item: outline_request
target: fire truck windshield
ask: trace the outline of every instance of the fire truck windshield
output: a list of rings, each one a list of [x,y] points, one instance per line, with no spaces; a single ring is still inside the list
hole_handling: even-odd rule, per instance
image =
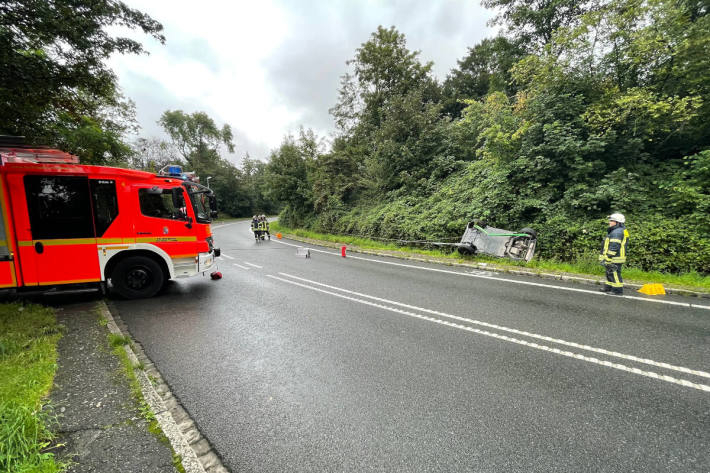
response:
[[[216,208],[212,208],[214,203],[214,199],[212,191],[208,188],[194,184],[185,184],[192,204],[196,219],[200,223],[210,223],[214,212],[216,214]]]

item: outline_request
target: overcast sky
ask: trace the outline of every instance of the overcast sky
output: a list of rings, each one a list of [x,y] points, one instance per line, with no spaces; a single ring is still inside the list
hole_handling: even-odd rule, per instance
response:
[[[230,158],[236,162],[247,152],[253,157],[263,159],[280,144],[284,135],[298,130],[299,126],[314,129],[320,136],[326,136],[335,129],[328,110],[336,103],[340,77],[347,71],[346,62],[378,26],[394,26],[406,36],[409,49],[421,51],[421,60],[434,62],[434,74],[442,81],[471,45],[494,33],[486,24],[493,14],[479,5],[478,0],[417,0],[403,1],[327,0],[319,1],[295,0],[257,1],[227,0],[155,0],[147,1],[127,0],[128,4],[150,15],[164,25],[165,46],[145,36],[138,36],[150,54],[141,56],[115,56],[110,61],[125,95],[135,101],[142,136],[164,136],[156,122],[164,110],[179,109],[189,112],[205,111],[220,125],[230,123],[235,134],[236,154]]]

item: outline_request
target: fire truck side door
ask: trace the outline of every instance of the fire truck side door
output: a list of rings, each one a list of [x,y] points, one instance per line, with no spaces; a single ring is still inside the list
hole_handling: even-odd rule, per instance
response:
[[[23,179],[32,240],[30,245],[25,244],[22,261],[23,269],[28,262],[24,256],[32,256],[36,269],[36,284],[45,285],[92,282],[100,281],[100,272],[92,212],[89,179],[84,176],[43,175],[26,175]]]
[[[196,238],[194,228],[194,217],[189,202],[189,197],[182,187],[164,188],[155,187],[149,188],[138,188],[138,193],[141,218],[136,220],[136,241],[140,243],[151,243],[166,251],[174,259],[182,259],[196,256],[197,252]]]

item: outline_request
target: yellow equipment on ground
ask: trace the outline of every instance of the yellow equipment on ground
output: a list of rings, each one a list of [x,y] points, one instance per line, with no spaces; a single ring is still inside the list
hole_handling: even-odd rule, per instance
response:
[[[645,284],[637,291],[647,295],[665,295],[666,293],[664,288],[662,284]]]

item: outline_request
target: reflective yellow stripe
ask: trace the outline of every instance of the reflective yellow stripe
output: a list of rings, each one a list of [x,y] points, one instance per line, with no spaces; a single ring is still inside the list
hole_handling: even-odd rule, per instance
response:
[[[624,237],[621,243],[620,256],[622,258],[625,260],[626,255],[625,255],[627,240],[629,236],[629,232],[625,228],[624,233]]]
[[[54,246],[75,245],[96,244],[97,240],[94,238],[78,238],[76,239],[50,239],[46,240],[42,239],[27,241],[22,241],[18,242],[19,246],[33,246],[35,243],[40,242],[45,246]]]
[[[175,242],[188,242],[197,240],[197,236],[191,236],[187,237],[154,237],[136,238],[135,241],[137,243],[152,243]]]
[[[98,244],[119,244],[124,243],[122,238],[99,238],[97,241]]]
[[[622,240],[618,239],[609,239],[609,242],[620,243],[622,243]]]
[[[34,240],[41,242],[46,246],[56,246],[73,245],[77,245],[96,244],[97,242],[95,238],[78,238],[76,239],[67,239],[45,240],[44,239]]]
[[[186,237],[156,237],[134,238],[116,238],[102,239],[88,238],[66,239],[43,239],[27,241],[22,241],[18,242],[19,246],[33,246],[35,243],[40,242],[47,246],[79,245],[90,244],[110,244],[133,243],[150,243],[173,242],[186,242],[197,241],[197,236],[188,236]]]
[[[7,245],[7,241],[5,240],[0,240],[0,246],[1,246],[5,247],[9,245]]]
[[[197,255],[198,254],[184,254],[182,255],[171,255],[170,258],[173,259],[180,259],[184,258],[185,259],[190,258],[194,259]]]

